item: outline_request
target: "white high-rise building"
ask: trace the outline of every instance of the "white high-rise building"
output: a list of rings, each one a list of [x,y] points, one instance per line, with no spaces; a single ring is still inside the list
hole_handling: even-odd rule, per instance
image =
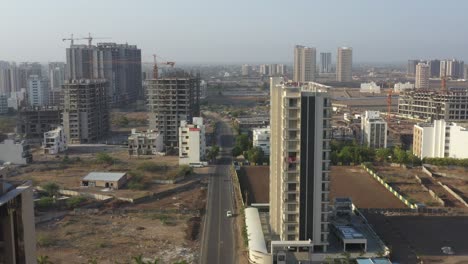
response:
[[[40,77],[36,75],[31,75],[28,79],[28,94],[29,102],[30,106],[44,106],[48,104],[49,94],[49,89],[47,81],[44,80]]]
[[[247,64],[243,64],[245,65],[242,65],[242,70],[241,68],[242,74],[242,76],[250,76],[252,73],[252,66]]]
[[[192,125],[185,121],[181,121],[179,129],[179,164],[199,164],[205,159],[206,149],[205,128],[202,117],[193,117]]]
[[[440,120],[435,120],[432,124],[426,123],[421,123],[414,126],[413,143],[413,153],[421,159],[426,157],[433,158],[442,158],[446,157],[463,159],[468,157],[468,129],[455,123],[445,121],[442,119]]]
[[[316,64],[316,50],[315,48],[296,45],[294,51],[294,71],[293,80],[296,82],[309,82],[315,80]]]
[[[61,62],[52,62],[50,63],[49,64],[49,74],[50,88],[53,89],[61,89],[62,85],[64,84],[65,76],[65,63]]]
[[[348,47],[342,47],[338,48],[337,58],[336,73],[336,80],[339,82],[348,82],[352,81],[352,48]]]
[[[424,63],[418,63],[416,67],[415,84],[415,88],[418,89],[429,89],[429,84],[430,70],[429,65],[428,65]]]
[[[59,126],[55,129],[44,133],[44,139],[43,144],[44,154],[49,154],[54,155],[64,151],[68,148],[68,144],[64,129],[62,126]]]
[[[253,136],[253,147],[257,147],[261,148],[265,156],[269,156],[270,154],[270,127],[265,127],[267,128],[255,128],[252,130]]]
[[[410,83],[411,82],[401,83],[400,82],[395,84],[394,85],[394,92],[396,92],[398,93],[402,91],[410,89],[414,89],[414,84]]]
[[[309,246],[309,253],[326,251],[328,243],[329,227],[329,188],[331,121],[331,100],[325,90],[325,86],[311,82],[304,84],[299,84],[295,82],[284,82],[283,78],[277,77],[272,77],[270,86],[271,92],[271,102],[270,173],[270,221],[272,236],[278,236],[283,241],[294,241]]]
[[[320,53],[320,67],[319,69],[320,73],[328,73],[332,72],[331,58],[331,54],[330,52],[322,53],[324,52]]]
[[[384,119],[380,117],[380,112],[376,111],[366,111],[362,114],[361,123],[361,143],[368,147],[375,148],[387,148],[387,123]]]
[[[278,75],[285,75],[287,72],[286,65],[282,64],[278,64],[277,67],[277,71]]]
[[[263,64],[259,66],[259,71],[260,75],[267,76],[270,74],[270,65],[266,64]]]

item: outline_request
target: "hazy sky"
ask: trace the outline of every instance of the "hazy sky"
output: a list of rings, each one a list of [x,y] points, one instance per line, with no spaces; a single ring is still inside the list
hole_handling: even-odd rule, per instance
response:
[[[31,61],[63,61],[68,43],[61,40],[73,33],[77,36],[85,36],[89,31],[96,37],[112,37],[111,41],[138,45],[143,50],[143,61],[150,61],[153,53],[180,63],[220,63],[292,62],[294,44],[299,44],[316,47],[318,52],[329,51],[335,54],[338,46],[351,46],[354,50],[354,62],[402,62],[410,58],[457,58],[468,60],[468,1],[462,0],[305,0],[228,0],[135,0],[131,1],[109,0],[0,0],[0,60]]]

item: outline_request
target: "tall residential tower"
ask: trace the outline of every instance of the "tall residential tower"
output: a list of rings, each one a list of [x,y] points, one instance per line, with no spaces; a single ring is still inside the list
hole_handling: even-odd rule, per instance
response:
[[[430,70],[429,65],[428,65],[424,63],[418,63],[417,67],[416,65],[415,84],[415,88],[418,89],[427,89],[429,88],[429,84]]]
[[[338,48],[337,58],[336,73],[336,77],[338,82],[348,82],[352,81],[352,48],[348,47],[342,47]]]
[[[273,235],[284,241],[312,241],[315,251],[326,251],[328,243],[329,206],[329,183],[330,149],[331,127],[330,123],[331,113],[331,101],[326,92],[325,86],[315,83],[300,84],[288,82],[284,82],[282,78],[271,78],[271,132],[270,143],[271,147],[270,158],[270,222]]]
[[[315,80],[316,64],[316,48],[307,47],[296,45],[294,51],[294,71],[293,80],[296,82],[307,82]]]
[[[329,52],[325,52],[327,53],[320,53],[320,65],[319,72],[322,73],[328,73],[332,72],[331,61],[331,53]]]

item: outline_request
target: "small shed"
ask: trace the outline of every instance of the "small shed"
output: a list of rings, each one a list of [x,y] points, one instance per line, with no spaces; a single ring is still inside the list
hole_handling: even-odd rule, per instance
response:
[[[115,189],[120,189],[124,186],[127,181],[127,173],[121,172],[92,172],[83,178],[81,182],[81,186],[98,187],[110,188]]]

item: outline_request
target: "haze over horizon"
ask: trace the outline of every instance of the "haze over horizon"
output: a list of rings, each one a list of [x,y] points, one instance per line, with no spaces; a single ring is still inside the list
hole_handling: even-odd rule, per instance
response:
[[[332,52],[334,62],[338,46],[349,46],[353,48],[353,59],[356,63],[369,62],[388,63],[401,62],[415,58],[454,58],[468,60],[468,27],[461,27],[468,22],[465,12],[468,8],[468,2],[457,0],[455,5],[437,1],[408,1],[400,0],[384,2],[367,0],[359,1],[264,1],[250,1],[246,0],[222,2],[212,0],[200,1],[136,1],[131,3],[119,0],[81,1],[76,2],[51,0],[47,1],[10,1],[2,7],[3,13],[0,17],[0,30],[2,37],[0,44],[0,60],[13,61],[65,61],[65,49],[71,43],[61,41],[73,34],[77,37],[84,37],[90,32],[95,37],[111,37],[103,40],[96,39],[93,43],[110,42],[135,44],[142,49],[142,61],[151,61],[151,53],[182,64],[205,63],[247,63],[292,62],[294,45],[299,44],[318,48],[317,52]],[[86,39],[75,42],[86,44]]]

